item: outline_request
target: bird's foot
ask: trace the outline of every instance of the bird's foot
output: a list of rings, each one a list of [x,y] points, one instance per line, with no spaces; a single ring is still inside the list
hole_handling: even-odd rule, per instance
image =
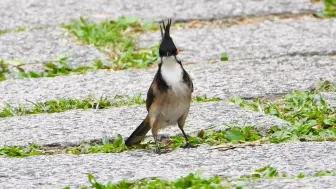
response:
[[[155,153],[160,155],[161,153],[161,152],[160,148],[156,147],[154,150],[154,154]]]
[[[168,150],[164,150],[162,151],[161,149],[156,148],[154,149],[154,153],[155,153],[159,155],[165,154],[169,152]]]
[[[161,134],[159,138],[159,141],[163,141],[163,140],[171,138],[170,137],[170,135],[166,134]]]

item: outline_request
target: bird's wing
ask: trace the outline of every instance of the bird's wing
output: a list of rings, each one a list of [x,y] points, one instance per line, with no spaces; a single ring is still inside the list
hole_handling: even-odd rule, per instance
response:
[[[183,69],[184,74],[183,75],[183,79],[184,81],[188,86],[191,90],[191,94],[194,90],[194,88],[192,80],[190,76],[186,71],[186,70]]]
[[[147,93],[146,106],[147,111],[149,111],[149,109],[153,102],[155,98],[154,90],[153,88],[155,84],[156,83],[152,83],[150,88],[149,89]]]

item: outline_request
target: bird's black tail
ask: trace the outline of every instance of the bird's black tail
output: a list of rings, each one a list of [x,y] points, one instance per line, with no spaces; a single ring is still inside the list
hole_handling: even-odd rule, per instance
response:
[[[135,144],[139,144],[141,141],[145,136],[151,128],[150,125],[149,121],[149,117],[147,116],[143,121],[135,130],[127,139],[125,142],[126,147],[127,146],[131,146]]]

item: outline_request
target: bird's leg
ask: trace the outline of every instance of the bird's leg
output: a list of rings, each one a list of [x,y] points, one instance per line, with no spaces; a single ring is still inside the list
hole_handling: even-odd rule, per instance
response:
[[[158,137],[157,133],[156,136],[153,132],[153,135],[155,143],[155,148],[154,152],[158,154],[161,154],[160,145],[159,144]]]
[[[184,131],[183,128],[184,127],[180,127],[179,125],[179,127],[182,132],[186,142],[184,146],[182,147],[185,148],[195,148],[198,147],[191,144],[190,143],[187,136]]]
[[[178,122],[178,126],[182,132],[183,135],[185,139],[185,143],[186,142],[184,146],[182,147],[185,148],[195,148],[198,147],[191,144],[190,143],[188,139],[188,137],[185,133],[183,129],[185,122],[185,121],[187,117],[188,112],[186,112],[179,118]]]
[[[160,154],[161,154],[161,153],[158,137],[158,131],[162,123],[162,121],[160,121],[160,118],[156,118],[158,119],[155,119],[154,124],[152,126],[152,133],[155,143],[155,147],[156,147],[154,151],[155,153]]]

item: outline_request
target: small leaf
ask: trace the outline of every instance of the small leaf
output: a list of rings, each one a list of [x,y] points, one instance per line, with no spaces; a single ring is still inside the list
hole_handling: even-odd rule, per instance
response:
[[[52,63],[45,63],[44,65],[45,67],[53,70],[57,70],[58,69],[57,65],[56,65]]]
[[[255,174],[252,174],[252,178],[260,178],[261,176],[261,175],[257,173],[253,173]]]
[[[221,61],[228,61],[229,60],[228,55],[226,52],[222,52],[224,53],[221,53]]]
[[[231,130],[227,132],[226,131],[225,138],[226,138],[230,141],[241,141],[245,140],[245,136],[244,135],[240,130],[236,129],[232,130]]]
[[[257,172],[261,173],[265,171],[269,168],[269,166],[265,166],[265,167],[255,170],[255,172]]]
[[[25,62],[21,60],[3,60],[5,64],[7,64],[13,66],[19,66],[24,65]]]
[[[114,141],[113,145],[117,147],[118,147],[122,145],[124,141],[123,142],[123,138],[119,133]]]

